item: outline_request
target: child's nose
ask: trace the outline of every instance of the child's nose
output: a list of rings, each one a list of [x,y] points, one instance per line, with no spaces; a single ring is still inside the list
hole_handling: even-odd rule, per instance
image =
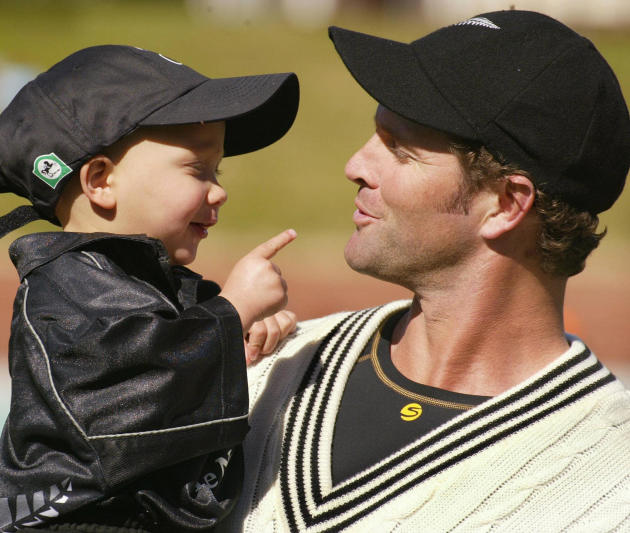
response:
[[[208,204],[215,206],[220,206],[224,204],[227,200],[227,193],[223,187],[215,183],[213,183],[209,189],[207,199]]]

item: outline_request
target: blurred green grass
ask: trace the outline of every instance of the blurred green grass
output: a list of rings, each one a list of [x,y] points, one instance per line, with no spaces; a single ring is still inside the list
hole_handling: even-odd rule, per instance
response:
[[[293,226],[303,235],[318,235],[325,242],[347,237],[352,229],[351,217],[355,187],[345,180],[343,170],[346,160],[371,134],[375,103],[353,81],[336,54],[324,28],[306,30],[292,27],[278,15],[231,25],[220,23],[209,14],[196,13],[193,17],[178,1],[155,1],[0,0],[0,61],[28,64],[41,71],[80,47],[110,43],[128,44],[154,50],[179,60],[212,77],[286,71],[296,71],[301,81],[301,107],[294,127],[284,139],[267,149],[224,161],[222,179],[230,198],[223,210],[217,235],[266,235]],[[333,24],[404,41],[410,41],[433,29],[414,16],[374,16],[358,10],[339,13]],[[630,94],[630,31],[606,32],[577,29],[592,39],[617,73],[628,101]],[[600,218],[609,228],[609,240],[630,243],[630,193],[626,190],[619,202]],[[10,195],[0,195],[0,214],[25,201]],[[20,232],[52,229],[51,225],[38,221]],[[2,249],[20,233],[15,232],[0,241]]]

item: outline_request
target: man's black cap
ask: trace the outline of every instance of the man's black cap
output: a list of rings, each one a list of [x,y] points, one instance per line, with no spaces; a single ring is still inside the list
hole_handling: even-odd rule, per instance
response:
[[[511,163],[530,173],[537,187],[579,209],[596,214],[609,208],[622,192],[630,162],[630,121],[626,104],[614,73],[591,42],[553,18],[534,12],[512,10],[487,13],[438,30],[409,44],[380,38],[336,27],[329,28],[329,35],[346,66],[361,86],[383,106],[411,121],[484,145],[501,161]]]
[[[12,192],[29,199],[35,208],[18,210],[12,221],[5,218],[0,235],[38,217],[57,223],[54,208],[66,182],[86,160],[140,126],[170,125],[218,121],[226,121],[225,156],[247,153],[272,144],[289,130],[297,113],[299,98],[299,84],[295,74],[289,73],[211,79],[180,63],[157,53],[128,46],[105,45],[91,47],[75,52],[24,86],[0,116],[0,192]]]

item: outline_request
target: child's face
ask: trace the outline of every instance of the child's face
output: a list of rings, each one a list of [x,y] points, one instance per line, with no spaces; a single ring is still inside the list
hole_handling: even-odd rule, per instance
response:
[[[228,199],[225,191],[217,182],[217,169],[222,158],[225,129],[224,121],[214,123],[157,127],[142,130],[141,140],[130,147],[116,164],[110,177],[116,193],[116,206],[114,221],[117,233],[143,234],[162,240],[173,264],[188,264],[194,260],[200,240],[207,236],[207,229],[217,223],[219,207]]]

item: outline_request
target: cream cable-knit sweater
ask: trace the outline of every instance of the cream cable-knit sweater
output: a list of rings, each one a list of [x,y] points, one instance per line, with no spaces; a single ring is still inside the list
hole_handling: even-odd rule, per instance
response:
[[[334,487],[331,476],[331,453],[334,425],[345,382],[364,345],[387,316],[409,302],[395,302],[379,308],[334,315],[302,323],[279,351],[250,370],[251,430],[246,439],[245,487],[239,503],[220,531],[275,532],[306,531],[407,532],[488,531],[507,532],[630,532],[630,394],[578,339],[572,338],[570,349],[550,365],[516,387],[466,412],[354,477]]]

